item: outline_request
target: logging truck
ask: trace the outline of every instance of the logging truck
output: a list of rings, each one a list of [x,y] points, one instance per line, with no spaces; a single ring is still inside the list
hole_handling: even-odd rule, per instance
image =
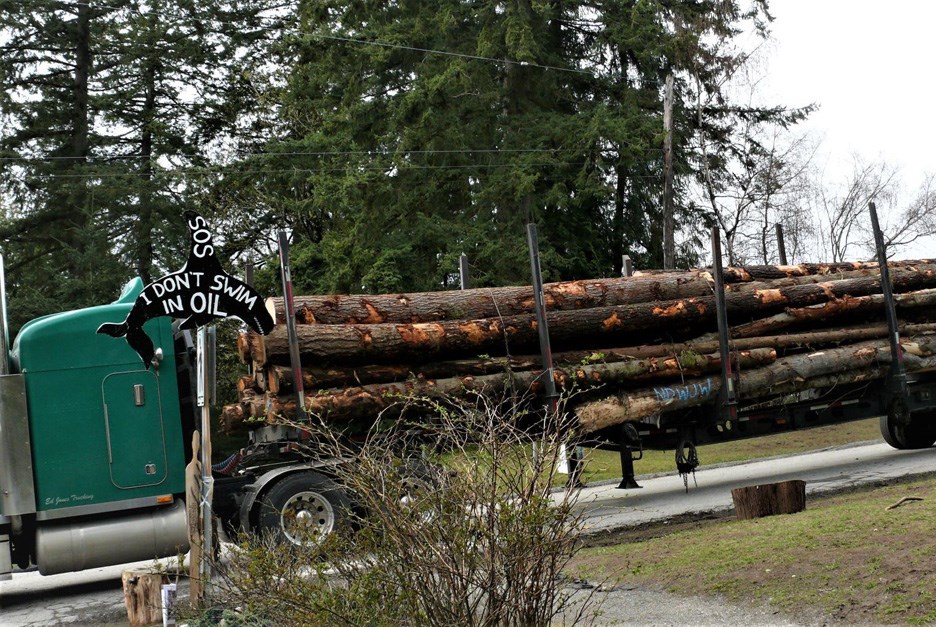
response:
[[[197,423],[195,350],[191,333],[167,317],[151,319],[142,327],[155,346],[153,362],[144,368],[132,346],[96,332],[103,325],[127,316],[145,287],[138,278],[126,285],[119,299],[110,304],[46,316],[24,324],[11,346],[1,341],[0,376],[0,579],[9,579],[14,565],[24,569],[34,565],[45,575],[183,554],[189,549],[184,472],[193,455],[189,445]],[[326,473],[316,472],[317,463],[290,455],[287,429],[260,429],[246,458],[239,455],[236,476],[217,468],[213,504],[215,514],[229,525],[257,530],[264,529],[291,538],[282,525],[283,511],[293,511],[304,528],[331,530],[339,508],[349,504]],[[4,310],[2,338],[7,336]],[[261,503],[270,507],[261,513]]]
[[[196,358],[189,323],[166,316],[144,320],[137,315],[159,291],[170,292],[167,280],[155,291],[135,278],[114,303],[42,317],[25,324],[9,346],[4,304],[0,334],[0,579],[9,577],[14,566],[35,567],[45,575],[173,555],[188,550],[185,473],[193,454],[190,443],[197,424]],[[905,263],[893,281],[887,276],[888,263],[835,268],[834,274],[865,273],[836,283],[804,281],[737,291],[753,304],[786,299],[784,317],[795,317],[795,306],[825,307],[831,312],[867,310],[874,314],[857,325],[791,336],[743,334],[736,325],[730,346],[721,262],[712,268],[719,335],[688,342],[698,368],[716,367],[715,373],[686,379],[691,364],[676,358],[676,376],[641,389],[640,347],[602,354],[604,362],[535,370],[510,376],[533,390],[546,372],[560,385],[596,383],[587,401],[575,407],[581,443],[619,448],[624,466],[622,488],[633,487],[632,454],[644,445],[675,446],[681,457],[680,472],[695,468],[694,443],[841,420],[880,416],[883,439],[896,448],[930,447],[936,440],[936,350],[929,319],[897,320],[893,304],[930,310],[936,278],[933,262]],[[214,487],[212,509],[228,528],[272,533],[287,541],[299,541],[297,530],[329,533],[352,502],[332,473],[336,460],[318,460],[303,454],[299,429],[263,423],[251,431],[249,446],[212,468]],[[329,404],[335,397],[319,390],[302,404],[338,415],[343,407],[379,409],[381,389],[395,397],[411,388],[372,388],[357,381],[343,398],[367,397],[369,404]],[[704,314],[708,296],[677,297],[675,301],[651,301],[649,310],[683,314],[693,307]],[[225,300],[186,292],[187,320],[200,323],[209,303],[218,310]],[[738,373],[746,336],[750,348],[767,348],[772,364]],[[609,321],[636,316],[637,306],[611,304],[599,312],[596,340]],[[279,376],[267,350],[264,363],[256,363],[253,377],[273,381]],[[221,288],[234,305],[245,293],[222,274]],[[425,392],[440,387],[421,376],[408,377],[406,386]],[[426,329],[396,325],[397,333],[415,343]],[[489,374],[463,377],[450,390],[470,387]],[[352,329],[358,339],[367,336],[372,347],[379,324],[370,330]],[[188,275],[174,272],[171,286],[180,294]],[[656,373],[677,345],[671,344],[652,365]],[[892,283],[908,291],[898,294],[871,292]],[[721,354],[709,359],[699,352],[711,344]],[[609,384],[624,378],[630,383],[607,394]],[[193,255],[205,241],[193,230]],[[785,344],[798,349],[778,359],[776,354]],[[878,324],[882,305],[887,312],[887,327]],[[876,284],[865,275],[872,270],[883,275]],[[792,270],[781,266],[774,270],[789,279]],[[521,313],[516,315],[517,329],[528,323]],[[483,338],[482,325],[474,325],[475,336]],[[392,296],[397,305],[414,299]],[[493,336],[497,342],[505,332],[502,326]],[[909,334],[913,341],[903,341],[897,331]],[[672,284],[688,285],[684,275]],[[750,281],[751,271],[737,272]],[[285,402],[276,411],[287,413]]]

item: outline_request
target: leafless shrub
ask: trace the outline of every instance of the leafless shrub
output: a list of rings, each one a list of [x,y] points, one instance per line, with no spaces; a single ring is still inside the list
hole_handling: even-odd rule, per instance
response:
[[[316,537],[303,544],[271,543],[268,539],[244,537],[229,563],[220,568],[215,590],[223,594],[227,605],[241,608],[243,616],[261,617],[263,624],[324,625],[548,625],[561,615],[569,621],[571,600],[562,572],[575,552],[580,521],[573,509],[575,492],[552,490],[560,446],[568,433],[562,411],[535,417],[508,402],[497,402],[478,394],[469,401],[418,401],[432,406],[431,442],[416,438],[412,429],[394,421],[389,429],[374,429],[363,446],[351,448],[322,424],[312,428],[318,455],[354,460],[334,468],[334,478],[354,503],[348,525],[321,541]],[[578,622],[591,610],[590,599],[571,610]],[[419,448],[419,457],[406,453]],[[528,425],[543,427],[531,432]]]

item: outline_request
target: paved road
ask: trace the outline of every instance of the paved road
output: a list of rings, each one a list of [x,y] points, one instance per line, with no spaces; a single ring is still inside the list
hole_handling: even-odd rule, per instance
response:
[[[14,574],[12,580],[0,582],[0,624],[4,627],[45,627],[55,625],[85,625],[90,626],[129,625],[122,592],[121,575],[124,569],[153,566],[153,560],[136,563],[42,577],[35,571]]]
[[[682,479],[677,475],[638,480],[643,489],[620,490],[614,485],[592,486],[582,490],[578,500],[584,510],[586,531],[595,531],[626,527],[664,520],[684,514],[732,510],[731,488],[795,479],[806,481],[807,495],[840,490],[903,476],[936,472],[936,448],[912,451],[897,451],[880,442],[722,467],[702,468],[689,479],[689,490],[686,494]]]
[[[735,487],[792,479],[805,479],[808,494],[834,491],[910,475],[936,472],[936,448],[919,451],[896,451],[882,443],[856,446],[717,468],[702,468],[690,481],[688,495],[678,475],[639,479],[643,489],[618,490],[615,485],[588,486],[581,491],[579,502],[584,511],[586,531],[598,531],[633,526],[686,514],[728,510],[732,507],[730,491]],[[128,565],[79,572],[40,578],[37,572],[17,573],[12,581],[0,582],[0,626],[22,626],[127,624],[120,585],[120,574]],[[140,562],[136,566],[145,566],[151,562]]]

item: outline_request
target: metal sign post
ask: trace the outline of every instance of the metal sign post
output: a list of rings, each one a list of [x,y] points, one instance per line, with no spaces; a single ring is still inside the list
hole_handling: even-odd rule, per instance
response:
[[[213,492],[210,405],[214,397],[215,367],[215,328],[205,326],[219,318],[238,318],[260,335],[268,335],[276,324],[265,306],[263,297],[248,283],[226,272],[217,256],[213,236],[206,219],[194,211],[186,211],[183,216],[189,231],[189,256],[183,267],[153,281],[142,288],[123,322],[105,322],[98,327],[97,333],[124,339],[140,358],[144,368],[158,370],[164,353],[142,327],[145,322],[153,318],[170,317],[178,319],[186,343],[190,346],[189,331],[197,328],[196,353],[197,404],[201,411],[199,437],[193,436],[193,459],[186,468],[186,512],[193,548],[190,566],[194,569],[198,560],[195,549],[200,548],[203,556],[213,554],[214,545],[211,501]],[[197,576],[205,586],[210,578],[210,558],[199,561]],[[198,530],[198,520],[203,528]]]
[[[211,454],[211,442],[210,407],[213,391],[213,363],[215,328],[200,327],[197,333],[196,355],[197,365],[197,403],[201,410],[201,499],[202,545],[200,569],[203,590],[207,590],[211,576],[211,560],[213,544],[213,531],[211,502],[213,491],[213,484]]]

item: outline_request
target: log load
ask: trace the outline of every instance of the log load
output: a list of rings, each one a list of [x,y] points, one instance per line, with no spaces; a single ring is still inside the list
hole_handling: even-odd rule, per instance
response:
[[[297,330],[300,353],[303,361],[320,364],[415,363],[435,360],[442,356],[462,356],[488,354],[498,351],[534,349],[538,342],[536,319],[532,313],[492,318],[453,320],[419,323],[334,324],[298,324]],[[627,304],[548,312],[547,319],[551,340],[558,350],[585,342],[600,344],[641,333],[684,327],[714,327],[715,315],[714,296],[700,296],[676,300],[637,302]],[[880,291],[880,277],[857,277],[811,284],[759,289],[748,292],[729,292],[724,296],[730,321],[781,311],[785,308],[798,308],[870,295]],[[268,337],[248,332],[252,355],[264,362],[289,365],[288,341],[285,325],[278,325]],[[909,291],[936,287],[936,267],[929,266],[911,270],[897,270],[891,275],[894,291]]]
[[[223,408],[221,423],[230,432],[296,416],[295,380],[301,376],[307,410],[334,424],[369,423],[379,414],[394,418],[413,406],[400,401],[416,396],[446,398],[511,390],[520,398],[537,396],[544,388],[532,288],[524,286],[392,295],[296,296],[296,328],[303,372],[291,371],[282,298],[266,302],[278,325],[267,337],[248,331],[238,338],[238,354],[252,372],[238,382],[239,402]],[[716,401],[721,384],[713,278],[708,268],[688,271],[649,271],[633,277],[546,284],[544,292],[558,388],[574,393],[571,409],[584,433]],[[727,268],[724,274],[731,357],[739,395],[745,400],[884,377],[890,357],[878,263],[853,263]],[[936,260],[889,262],[908,371],[936,369],[936,279]]]
[[[297,324],[349,324],[414,323],[450,320],[489,318],[534,313],[533,287],[480,288],[456,291],[390,295],[314,295],[293,297]],[[675,300],[710,295],[715,282],[709,270],[639,274],[632,277],[544,284],[544,299],[548,310],[573,310],[642,302]],[[851,262],[835,264],[805,264],[794,266],[759,266],[723,269],[728,292],[733,292],[827,281],[834,278],[880,277],[877,262]],[[278,325],[285,323],[283,298],[270,298],[265,304]],[[935,260],[893,262],[894,271],[905,268],[920,268],[936,264]]]

